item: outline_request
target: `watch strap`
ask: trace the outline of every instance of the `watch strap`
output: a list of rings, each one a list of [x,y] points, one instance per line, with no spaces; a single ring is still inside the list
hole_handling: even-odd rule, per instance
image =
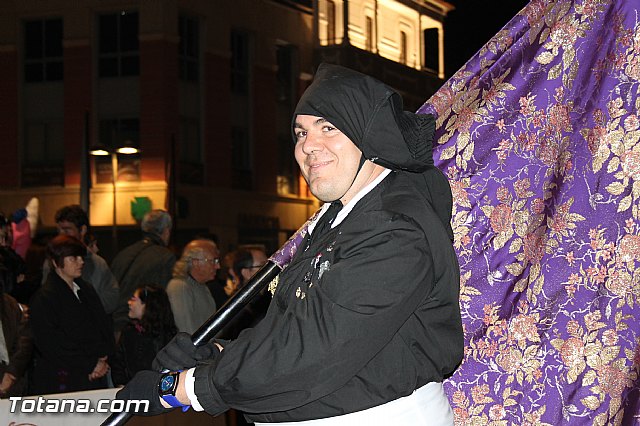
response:
[[[161,398],[171,406],[176,408],[181,407],[183,412],[186,412],[190,407],[190,405],[186,405],[181,403],[174,395],[163,395]]]

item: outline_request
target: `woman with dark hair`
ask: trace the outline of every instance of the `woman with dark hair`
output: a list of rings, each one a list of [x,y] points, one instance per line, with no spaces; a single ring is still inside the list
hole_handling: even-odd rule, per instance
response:
[[[112,378],[115,385],[125,385],[139,370],[149,370],[157,352],[171,340],[177,331],[170,303],[165,290],[159,287],[149,285],[145,285],[137,288],[128,302],[130,322],[122,331],[117,350],[112,363]]]
[[[50,241],[46,250],[51,266],[46,282],[33,297],[30,312],[36,352],[31,393],[44,394],[107,388],[108,361],[114,350],[113,334],[109,319],[96,292],[92,286],[81,279],[82,270],[86,253],[86,247],[77,239],[66,235],[58,235]]]

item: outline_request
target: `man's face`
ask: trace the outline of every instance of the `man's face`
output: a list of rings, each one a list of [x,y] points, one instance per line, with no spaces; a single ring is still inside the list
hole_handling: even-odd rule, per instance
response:
[[[251,265],[241,269],[241,273],[243,277],[243,282],[247,281],[262,267],[267,263],[268,259],[265,253],[261,250],[251,250],[252,258],[252,263]]]
[[[358,167],[361,156],[361,152],[349,138],[322,117],[307,115],[297,115],[294,130],[296,136],[295,157],[312,193],[321,201],[330,202],[341,198],[350,188],[358,171]]]
[[[61,221],[57,223],[58,233],[70,236],[75,238],[81,241],[83,240],[84,232],[86,232],[86,227],[82,226],[80,230],[74,223],[67,221]]]
[[[214,279],[220,267],[219,251],[217,247],[213,248],[206,247],[203,251],[203,257],[200,257],[192,259],[191,275],[200,283],[205,283]]]

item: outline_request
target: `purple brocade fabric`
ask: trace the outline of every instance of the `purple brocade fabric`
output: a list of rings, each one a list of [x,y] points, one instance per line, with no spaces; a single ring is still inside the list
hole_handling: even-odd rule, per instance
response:
[[[461,304],[465,333],[465,357],[461,366],[444,384],[454,410],[456,425],[640,425],[640,117],[640,0],[533,0],[462,68],[418,111],[438,116],[434,160],[450,179],[454,200],[452,224],[461,271]]]

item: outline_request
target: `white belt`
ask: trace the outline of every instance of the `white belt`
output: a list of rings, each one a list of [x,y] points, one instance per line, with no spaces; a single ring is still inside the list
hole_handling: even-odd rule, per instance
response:
[[[431,382],[414,391],[411,395],[394,400],[387,403],[364,410],[339,416],[320,419],[295,422],[267,423],[255,423],[256,426],[276,425],[281,426],[350,426],[363,424],[369,426],[415,426],[419,425],[440,426],[453,426],[453,414],[448,400],[443,390],[442,383]]]

